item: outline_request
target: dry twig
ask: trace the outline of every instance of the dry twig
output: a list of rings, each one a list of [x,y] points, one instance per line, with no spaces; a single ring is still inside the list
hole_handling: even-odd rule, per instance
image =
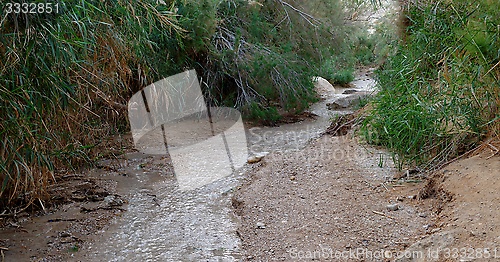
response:
[[[489,143],[486,144],[495,151],[492,155],[486,158],[486,159],[490,159],[491,158],[497,154],[499,153],[499,149]]]
[[[373,210],[372,212],[378,215],[380,215],[391,219],[395,220],[395,218],[391,216],[385,214],[381,212],[375,211]]]
[[[291,9],[299,14],[305,20],[311,25],[315,27],[317,26],[316,24],[322,24],[321,23],[318,19],[311,15],[307,13],[296,8],[290,4],[286,2],[281,0],[277,0],[281,5],[289,7]],[[288,13],[287,14],[288,16]]]

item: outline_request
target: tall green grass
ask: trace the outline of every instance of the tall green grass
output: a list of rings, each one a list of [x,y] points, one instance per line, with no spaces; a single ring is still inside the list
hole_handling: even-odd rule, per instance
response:
[[[393,150],[395,163],[401,168],[405,165],[417,165],[424,169],[439,167],[448,161],[473,148],[486,138],[499,137],[500,97],[500,17],[498,12],[500,5],[498,1],[485,0],[475,1],[409,1],[404,8],[407,21],[405,41],[401,42],[396,54],[390,57],[377,73],[381,91],[376,98],[371,116],[367,118],[364,124],[363,133],[369,142],[386,146]]]
[[[29,205],[34,199],[46,199],[46,186],[55,179],[54,171],[65,166],[77,166],[99,153],[98,149],[104,138],[126,128],[124,113],[115,106],[126,104],[127,98],[145,84],[157,76],[148,72],[152,67],[146,57],[151,58],[158,48],[155,37],[160,36],[173,40],[185,33],[178,25],[177,17],[166,9],[160,9],[144,1],[110,1],[60,1],[60,14],[7,14],[5,7],[0,22],[0,137],[0,171],[0,203],[2,207],[12,203]]]

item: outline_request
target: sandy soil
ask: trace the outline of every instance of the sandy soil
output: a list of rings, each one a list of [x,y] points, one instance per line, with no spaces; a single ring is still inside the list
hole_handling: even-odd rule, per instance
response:
[[[488,154],[482,154],[452,164],[441,171],[443,181],[441,186],[453,196],[453,201],[449,202],[440,215],[439,219],[446,224],[446,227],[461,229],[469,235],[462,237],[452,244],[453,247],[465,247],[498,249],[498,259],[500,260],[500,164],[500,156],[487,159]]]
[[[411,251],[434,250],[434,255],[425,260],[418,261],[500,261],[500,185],[499,181],[500,175],[500,156],[489,157],[493,154],[487,150],[478,155],[455,162],[435,173],[429,181],[430,188],[435,190],[433,196],[444,200],[436,224],[438,224],[437,232],[430,237],[414,244],[409,250]]]
[[[294,152],[273,154],[266,157],[254,173],[250,174],[250,181],[233,197],[233,205],[241,219],[239,230],[247,260],[261,261],[322,260],[343,260],[364,259],[368,261],[379,261],[392,258],[405,248],[431,231],[435,215],[431,211],[434,200],[419,201],[415,199],[423,184],[419,183],[392,184],[387,181],[395,175],[395,170],[389,167],[380,168],[375,158],[384,152],[371,149],[367,150],[346,136],[340,137],[323,136],[302,150]],[[395,204],[398,210],[390,211],[388,207],[394,209]]]

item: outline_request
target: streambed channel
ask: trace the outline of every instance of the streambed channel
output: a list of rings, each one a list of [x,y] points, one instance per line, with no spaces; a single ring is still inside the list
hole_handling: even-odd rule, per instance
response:
[[[100,169],[91,172],[93,176],[103,179],[117,180],[118,193],[128,200],[125,212],[111,222],[111,225],[99,232],[83,251],[76,255],[75,259],[89,261],[160,261],[224,261],[238,261],[242,255],[240,240],[236,232],[237,218],[231,205],[232,192],[238,189],[247,172],[253,165],[247,164],[230,175],[205,186],[191,190],[180,190],[167,156],[153,156],[136,152],[126,154],[115,160],[104,161],[101,165],[110,165],[122,175],[118,177]],[[299,122],[272,127],[254,127],[246,128],[247,142],[250,156],[271,153],[279,151],[300,150],[312,139],[319,137],[331,123],[331,118],[337,114],[347,114],[353,112],[348,108],[337,108],[332,110],[330,104],[358,93],[373,93],[376,83],[370,76],[371,70],[362,70],[349,88],[319,89],[322,100],[312,105],[309,110],[315,117],[307,118]]]

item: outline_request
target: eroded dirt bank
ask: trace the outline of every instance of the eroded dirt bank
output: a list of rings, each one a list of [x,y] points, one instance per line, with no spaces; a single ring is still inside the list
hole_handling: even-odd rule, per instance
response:
[[[500,185],[499,181],[500,175],[500,157],[493,155],[499,152],[486,150],[477,155],[456,161],[431,175],[423,192],[443,203],[437,211],[438,215],[435,222],[436,228],[431,236],[417,242],[407,249],[408,252],[429,254],[433,251],[432,256],[428,256],[421,259],[402,259],[398,261],[500,261]]]

